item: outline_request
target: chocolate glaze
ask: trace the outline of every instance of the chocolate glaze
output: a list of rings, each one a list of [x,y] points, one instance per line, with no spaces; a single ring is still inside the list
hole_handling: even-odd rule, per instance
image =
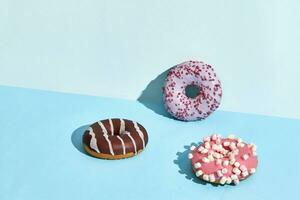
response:
[[[148,135],[146,129],[140,124],[133,121],[125,119],[111,119],[113,127],[112,128],[108,118],[107,119],[96,122],[88,127],[83,136],[83,143],[89,147],[93,150],[91,146],[91,141],[92,137],[90,134],[91,129],[95,133],[95,137],[97,141],[97,146],[100,153],[109,154],[120,155],[124,154],[123,149],[123,145],[121,141],[122,140],[124,144],[125,149],[125,153],[135,153],[135,154],[144,149],[144,147],[148,142]],[[120,133],[121,121],[122,120],[124,121],[124,128]],[[112,151],[111,151],[109,146],[109,142],[111,143]],[[104,124],[103,125],[105,129],[101,128],[100,124]],[[134,123],[137,123],[135,128]],[[140,129],[140,134],[138,133]],[[144,145],[142,144],[144,140]]]

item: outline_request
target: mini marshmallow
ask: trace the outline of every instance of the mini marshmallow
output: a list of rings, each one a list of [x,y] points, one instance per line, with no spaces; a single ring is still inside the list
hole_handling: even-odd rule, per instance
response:
[[[203,157],[202,160],[204,163],[209,163],[210,161],[207,157]]]
[[[217,140],[217,135],[215,134],[214,133],[211,137],[212,140]]]
[[[216,178],[215,180],[215,175],[214,174],[210,174],[209,177],[209,181],[211,182],[215,182]]]
[[[222,171],[220,170],[218,170],[217,173],[218,177],[222,177],[223,175]]]
[[[217,138],[216,143],[216,144],[220,145],[218,144],[221,144],[221,138]]]
[[[202,146],[201,145],[198,149],[199,153],[200,152],[204,149],[206,149]]]
[[[243,171],[242,174],[243,177],[245,177],[249,175],[248,171]]]
[[[213,155],[215,158],[220,159],[221,157],[222,156],[218,153],[216,151]]]
[[[222,164],[222,160],[221,159],[217,159],[216,162],[217,165],[221,165]]]
[[[244,143],[237,143],[237,147],[243,148],[245,145]]]
[[[250,174],[252,174],[256,172],[256,169],[255,168],[251,168],[250,170]]]
[[[209,162],[210,161],[214,161],[215,160],[213,156],[212,155],[208,155]]]
[[[228,160],[224,160],[223,163],[224,166],[228,166],[229,165],[229,161]]]
[[[237,161],[234,159],[230,159],[229,164],[232,165]]]
[[[196,173],[197,178],[198,177],[202,175],[203,173],[203,171],[202,170],[198,170]]]
[[[234,165],[235,167],[239,167],[240,165],[240,163],[239,162],[235,162]]]
[[[223,176],[220,180],[220,184],[224,185],[226,183],[227,179],[227,177]]]
[[[203,180],[208,181],[209,181],[209,176],[206,174],[205,173],[202,177]]]
[[[204,145],[206,149],[210,149],[210,143],[209,142],[205,142],[205,144]]]
[[[193,158],[193,154],[191,153],[189,153],[188,156],[189,159],[192,159]]]
[[[236,149],[236,143],[235,142],[231,142],[229,146],[230,149],[232,150]]]
[[[227,136],[229,137],[227,138],[231,139],[235,139],[235,135],[233,134],[231,134]]]
[[[222,170],[222,174],[227,174],[228,171],[227,168],[223,168]]]
[[[247,171],[247,167],[244,165],[240,165],[240,167],[239,167],[242,172]]]
[[[222,144],[226,147],[230,145],[230,142],[228,141],[226,141]]]
[[[218,145],[214,144],[212,146],[213,151],[214,150],[218,150]]]
[[[191,146],[190,149],[191,151],[195,150],[196,146]]]
[[[226,183],[229,184],[231,184],[232,180],[230,177],[227,177]]]
[[[234,149],[233,152],[234,155],[238,155],[239,154],[239,150],[238,149]]]
[[[234,180],[238,179],[238,176],[236,174],[232,174],[231,177],[232,180]]]
[[[203,140],[205,142],[210,142],[210,137],[208,136],[206,137],[204,137]]]
[[[249,157],[249,155],[247,154],[245,154],[242,156],[243,160],[247,160]]]
[[[238,180],[240,179],[234,179],[233,181],[235,185],[238,185],[240,181]]]
[[[208,153],[208,149],[206,149],[204,148],[201,152],[201,154],[204,154]]]
[[[197,169],[201,167],[201,163],[197,162],[194,164],[194,168]]]
[[[240,175],[241,173],[241,171],[237,168],[236,167],[232,169],[232,172],[236,174],[236,175]]]

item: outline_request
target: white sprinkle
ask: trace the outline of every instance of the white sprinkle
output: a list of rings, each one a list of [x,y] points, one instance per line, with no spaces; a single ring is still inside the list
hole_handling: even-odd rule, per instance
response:
[[[210,137],[208,136],[206,137],[204,137],[203,140],[205,142],[210,142]]]
[[[235,135],[231,134],[227,136],[229,137],[227,138],[231,139],[235,139]]]
[[[220,170],[218,170],[217,173],[218,177],[222,177],[223,175],[222,171]]]
[[[222,144],[226,147],[230,145],[230,142],[228,141],[226,141]]]
[[[235,162],[234,165],[235,167],[239,167],[240,165],[240,163],[239,162]]]
[[[224,185],[226,183],[227,179],[227,177],[223,176],[220,180],[220,184]]]
[[[237,168],[236,167],[232,169],[232,172],[238,175],[242,174],[241,173],[241,171]]]
[[[204,163],[209,163],[210,161],[207,157],[203,157],[202,160]]]
[[[202,170],[198,170],[196,173],[197,178],[198,177],[202,175],[203,173],[203,171]]]
[[[204,148],[201,152],[201,154],[206,154],[208,151],[209,150]]]
[[[241,157],[245,160],[247,160],[249,157],[249,155],[247,154],[245,154]]]
[[[256,151],[254,151],[252,152],[253,156],[257,156],[257,155]]]
[[[252,174],[256,172],[256,169],[255,168],[251,168],[250,170],[250,174]]]
[[[238,143],[242,143],[242,139],[240,138],[237,139]]]
[[[205,148],[202,146],[200,146],[198,149],[199,153],[200,152]]]
[[[232,180],[229,176],[226,181],[227,184],[231,184]]]
[[[215,178],[214,174],[210,174],[209,177],[209,181],[211,182],[215,182]]]
[[[238,185],[240,181],[238,180],[240,179],[236,179],[232,181],[235,183],[233,184]]]
[[[210,143],[209,142],[205,142],[205,144],[204,145],[206,149],[210,149]]]
[[[209,176],[206,174],[205,173],[202,177],[203,180],[208,181],[209,181]]]
[[[229,165],[229,161],[228,160],[224,160],[223,163],[224,166],[228,166]]]
[[[223,168],[222,171],[223,174],[227,174],[228,171],[227,168]]]
[[[222,164],[222,160],[221,159],[217,159],[216,162],[217,165],[221,165]]]
[[[247,169],[245,165],[240,165],[240,167],[239,167],[242,172],[247,171]]]
[[[190,149],[191,151],[195,150],[196,147],[195,146],[191,146]]]
[[[194,164],[194,168],[197,169],[201,167],[201,163],[197,162]]]
[[[189,153],[188,156],[189,159],[192,159],[193,158],[193,154],[191,153]]]
[[[217,138],[216,143],[216,144],[220,145],[218,144],[221,144],[221,138]]]
[[[243,177],[245,177],[249,175],[248,171],[243,171],[242,174]]]
[[[243,147],[243,143],[237,143],[237,147]]]

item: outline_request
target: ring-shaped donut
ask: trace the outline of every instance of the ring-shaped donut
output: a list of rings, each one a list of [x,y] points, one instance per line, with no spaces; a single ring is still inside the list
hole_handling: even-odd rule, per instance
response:
[[[141,152],[146,146],[148,142],[148,135],[146,129],[140,124],[134,121],[129,120],[125,119],[106,119],[97,122],[89,126],[85,132],[83,136],[83,142],[84,148],[86,152],[95,157],[107,159],[118,159],[131,157]]]
[[[219,107],[221,101],[222,93],[221,84],[215,73],[213,68],[209,65],[199,61],[189,61],[180,64],[176,66],[169,70],[165,83],[163,90],[163,96],[166,110],[174,117],[180,120],[187,121],[195,120],[199,120],[203,119],[207,117],[214,111]],[[196,86],[199,90],[198,94],[195,98],[188,97],[186,93],[186,88],[189,86]]]
[[[202,142],[198,147],[194,146],[191,146],[191,153],[188,154],[189,159],[191,159],[193,171],[195,172],[196,176],[200,178],[205,181],[220,184],[238,184],[242,180],[248,178],[251,174],[255,173],[257,167],[258,161],[256,151],[256,145],[252,144],[248,144],[244,142],[239,138],[235,138],[233,134],[227,137],[229,138],[221,138],[218,134],[214,134],[210,137],[205,137]]]

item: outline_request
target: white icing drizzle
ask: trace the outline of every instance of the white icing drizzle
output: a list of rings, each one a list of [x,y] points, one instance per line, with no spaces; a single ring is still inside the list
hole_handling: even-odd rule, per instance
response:
[[[119,136],[117,134],[117,138],[121,141],[123,150],[123,153],[125,156],[126,152],[125,145],[123,139]]]
[[[142,141],[143,145],[143,150],[145,147],[144,134],[143,133],[140,129],[137,123],[138,122],[133,122],[134,126],[140,137]]]
[[[127,134],[131,140],[134,146],[135,154],[137,154],[137,149],[136,144],[130,133],[131,132],[125,131],[124,134]]]
[[[125,121],[122,119],[120,119],[120,127],[119,134],[120,134],[125,131]]]
[[[104,134],[103,135],[107,142],[109,146],[110,154],[113,155],[114,155],[114,153],[110,139],[108,137],[108,133],[105,127],[101,121],[98,122],[98,123],[100,126]]]
[[[111,128],[111,134],[114,135],[114,127],[112,121],[112,119],[109,119],[109,123]]]
[[[96,151],[97,153],[101,153],[100,152],[97,145],[97,140],[95,136],[95,132],[94,134],[92,127],[89,127],[89,135],[93,136],[92,137],[90,141],[90,147]]]

